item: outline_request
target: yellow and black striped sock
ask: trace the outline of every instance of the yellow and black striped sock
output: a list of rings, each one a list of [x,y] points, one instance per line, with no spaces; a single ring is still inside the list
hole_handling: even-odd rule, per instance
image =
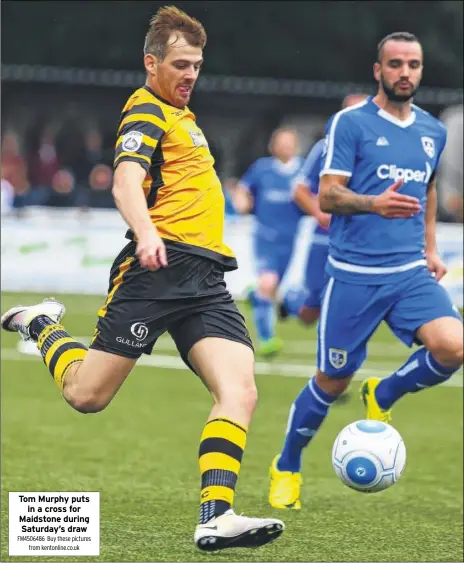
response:
[[[36,342],[44,361],[56,383],[61,390],[63,389],[64,379],[70,367],[76,362],[83,360],[87,352],[87,348],[69,335],[61,324],[54,323],[52,320],[45,316],[41,316],[31,322],[30,333]]]
[[[246,441],[247,429],[231,420],[224,418],[218,418],[210,421],[206,424],[201,437],[199,452],[199,462],[201,475],[200,524],[206,523],[212,518],[224,513],[233,505],[234,494]]]

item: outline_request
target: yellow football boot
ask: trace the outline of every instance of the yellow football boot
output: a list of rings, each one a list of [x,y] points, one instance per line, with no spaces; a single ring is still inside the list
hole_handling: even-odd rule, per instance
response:
[[[280,471],[277,467],[277,462],[280,456],[278,454],[273,460],[270,467],[270,483],[269,502],[272,508],[301,510],[300,492],[302,481],[301,473],[295,473],[287,471]]]
[[[375,420],[387,423],[391,422],[391,410],[383,410],[378,404],[375,395],[375,389],[382,379],[374,377],[370,377],[363,382],[360,389],[361,398],[366,408],[366,419]]]

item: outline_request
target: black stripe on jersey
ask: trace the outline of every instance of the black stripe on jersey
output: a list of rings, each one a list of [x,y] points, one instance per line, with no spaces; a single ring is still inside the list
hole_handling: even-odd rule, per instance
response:
[[[134,121],[125,124],[118,131],[118,136],[126,134],[132,131],[137,131],[142,133],[155,140],[160,140],[163,135],[164,135],[165,131],[157,125],[152,123],[148,121]]]
[[[161,174],[161,166],[165,163],[162,151],[161,143],[159,143],[152,155],[151,163],[152,163],[149,171],[153,181],[151,185],[150,191],[147,197],[147,205],[148,209],[154,207],[156,199],[158,189],[164,185]]]
[[[143,142],[141,146],[133,155],[139,154],[147,157],[151,160],[153,153],[155,149],[152,147],[144,143]],[[123,152],[131,152],[123,149],[123,141],[115,148],[115,154],[114,161],[116,161],[119,155]],[[151,167],[151,164],[147,163],[147,167]],[[139,160],[145,160],[144,158]]]
[[[122,122],[127,116],[141,113],[153,115],[160,119],[161,121],[166,122],[166,119],[162,110],[160,106],[156,104],[147,102],[136,105],[134,105],[129,109],[122,113],[121,116],[118,127],[118,133]]]
[[[115,170],[120,163],[125,161],[134,162],[135,162],[141,165],[144,170],[148,173],[150,166],[150,164],[144,159],[140,157],[139,156],[138,158],[136,153],[134,153],[130,155],[124,155],[118,159],[115,158],[113,165],[113,169]]]
[[[154,103],[146,102],[147,103],[136,104],[131,107],[132,108],[125,113],[124,118],[131,114],[138,113],[145,113],[153,115],[157,117],[166,123],[166,119],[162,109],[160,106]]]

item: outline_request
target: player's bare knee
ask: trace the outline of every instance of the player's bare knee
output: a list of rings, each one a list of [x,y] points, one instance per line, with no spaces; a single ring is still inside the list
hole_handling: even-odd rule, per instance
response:
[[[319,387],[328,394],[339,397],[348,387],[352,378],[352,375],[341,378],[336,378],[330,377],[319,370],[318,370],[316,374],[316,382]]]
[[[440,342],[435,346],[430,346],[429,350],[433,357],[441,364],[447,367],[453,368],[454,367],[458,368],[464,364],[464,358],[463,339],[459,337],[451,339],[448,339],[444,342]]]
[[[80,390],[74,386],[69,386],[64,389],[63,395],[68,404],[75,410],[83,414],[88,414],[101,412],[109,404],[110,400],[102,395],[93,390]]]
[[[239,408],[249,414],[253,414],[257,404],[258,398],[258,393],[254,381],[244,382],[232,387],[229,386],[220,393],[217,398],[217,402],[224,407],[234,409]]]
[[[242,390],[242,404],[244,408],[248,413],[252,414],[256,407],[258,399],[258,394],[256,386],[253,381],[253,384],[246,385]]]

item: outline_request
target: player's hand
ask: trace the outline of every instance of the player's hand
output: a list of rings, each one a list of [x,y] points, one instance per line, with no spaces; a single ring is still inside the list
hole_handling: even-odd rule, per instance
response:
[[[159,269],[160,267],[164,267],[168,266],[166,249],[164,243],[155,228],[146,231],[139,235],[139,238],[136,249],[136,254],[142,267],[152,271]]]
[[[415,215],[421,210],[421,206],[419,200],[414,197],[398,193],[399,188],[403,185],[403,180],[399,180],[390,186],[381,194],[374,197],[373,208],[373,212],[389,219],[400,218],[409,218]]]
[[[445,276],[447,272],[447,268],[445,264],[442,260],[437,251],[431,252],[426,252],[426,256],[427,264],[429,270],[434,276],[437,281],[439,281]]]
[[[330,225],[331,218],[331,214],[320,212],[316,217],[319,226],[326,230],[328,230]]]

